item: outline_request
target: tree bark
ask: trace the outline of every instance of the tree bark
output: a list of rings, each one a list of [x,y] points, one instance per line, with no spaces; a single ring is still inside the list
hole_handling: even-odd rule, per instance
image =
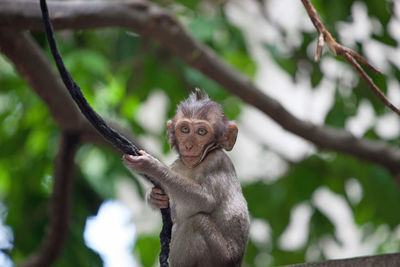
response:
[[[314,263],[308,263],[288,265],[284,267],[379,267],[391,267],[400,266],[400,253],[395,253],[393,254],[385,254],[373,256],[359,257],[355,258],[332,260],[322,262]]]

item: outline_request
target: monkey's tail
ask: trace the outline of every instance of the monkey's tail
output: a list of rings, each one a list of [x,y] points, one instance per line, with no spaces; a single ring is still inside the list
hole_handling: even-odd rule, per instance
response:
[[[60,53],[57,47],[53,31],[48,12],[47,4],[45,0],[40,0],[40,5],[47,38],[53,56],[62,79],[71,96],[78,106],[81,112],[104,138],[125,154],[129,154],[137,156],[139,155],[137,147],[130,141],[108,125],[102,118],[101,116],[94,111],[88,103],[76,82],[75,82],[64,64]],[[171,237],[172,223],[170,212],[170,208],[161,210],[163,225],[162,230],[160,234],[161,250],[159,257],[160,265],[163,267],[168,267],[169,246]],[[161,189],[159,185],[155,184],[149,176],[144,176],[157,187]]]

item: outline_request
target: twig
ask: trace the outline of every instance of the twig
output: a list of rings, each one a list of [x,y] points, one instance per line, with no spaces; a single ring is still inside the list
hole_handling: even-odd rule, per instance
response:
[[[332,36],[321,21],[317,13],[310,0],[301,0],[307,12],[319,35],[318,39],[317,50],[315,58],[316,63],[320,58],[324,44],[326,43],[331,51],[335,56],[338,55],[344,58],[354,69],[362,79],[366,82],[368,86],[372,91],[385,105],[391,109],[400,116],[400,110],[390,102],[390,100],[385,96],[372,79],[363,69],[358,63],[359,62],[366,66],[367,68],[376,73],[383,74],[374,67],[363,57],[354,51],[339,44]]]

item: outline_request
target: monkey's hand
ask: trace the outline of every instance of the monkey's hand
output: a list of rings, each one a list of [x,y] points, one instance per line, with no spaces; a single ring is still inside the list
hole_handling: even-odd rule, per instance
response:
[[[146,194],[146,199],[148,204],[149,203],[153,208],[158,209],[168,208],[169,206],[169,197],[165,194],[163,190],[159,189],[160,188],[153,187],[153,188],[149,190]]]
[[[162,170],[164,166],[160,161],[149,154],[142,150],[139,151],[140,156],[135,156],[127,154],[124,155],[123,158],[125,165],[130,169],[136,171],[140,173],[145,174],[151,177],[156,177],[161,175],[162,174]]]

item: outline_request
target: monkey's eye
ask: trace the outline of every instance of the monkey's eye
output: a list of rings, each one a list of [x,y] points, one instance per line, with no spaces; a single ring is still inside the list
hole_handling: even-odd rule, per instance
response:
[[[184,126],[181,127],[181,132],[184,133],[189,133],[190,129],[188,128],[190,127]]]
[[[202,136],[206,135],[207,134],[207,130],[203,128],[201,128],[198,130],[198,134]]]

